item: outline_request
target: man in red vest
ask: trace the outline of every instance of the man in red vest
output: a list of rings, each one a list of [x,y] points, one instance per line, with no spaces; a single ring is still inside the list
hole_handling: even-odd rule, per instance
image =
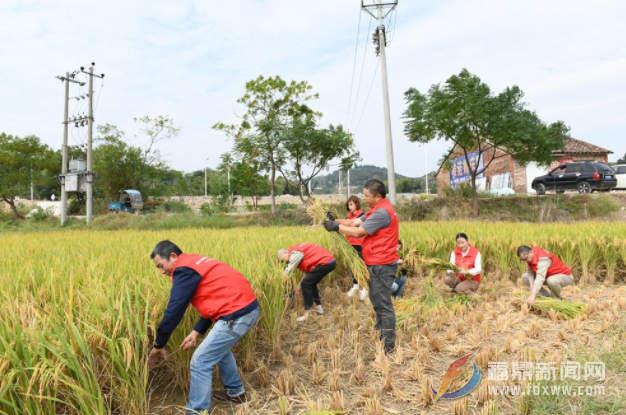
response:
[[[335,269],[336,265],[335,259],[331,253],[321,246],[309,243],[302,243],[278,251],[278,257],[280,261],[289,262],[284,272],[288,276],[295,267],[302,271],[304,275],[297,288],[296,293],[298,294],[302,293],[304,302],[305,312],[303,316],[297,318],[297,322],[303,322],[307,320],[310,311],[315,303],[315,310],[318,314],[323,315],[324,311],[322,307],[321,300],[317,285],[324,277]]]
[[[364,198],[370,209],[367,214],[365,220],[357,219],[336,220],[329,214],[329,220],[323,223],[327,231],[338,231],[345,235],[358,238],[363,237],[362,254],[370,274],[370,288],[369,297],[376,314],[375,329],[381,330],[381,338],[384,342],[386,354],[392,352],[395,348],[395,330],[396,320],[395,311],[391,300],[393,283],[397,272],[399,256],[396,250],[399,238],[399,222],[394,208],[386,198],[386,190],[384,185],[380,180],[372,179],[367,182],[364,187]]]
[[[554,297],[562,299],[561,295],[562,287],[572,285],[574,281],[571,269],[567,266],[555,255],[550,252],[539,247],[520,246],[517,251],[517,255],[522,261],[526,261],[528,265],[528,271],[522,275],[523,282],[528,286],[531,293],[527,299],[528,307],[532,306],[538,293],[547,297]],[[543,287],[543,283],[547,285],[551,292],[551,294]]]
[[[246,399],[244,386],[238,373],[236,362],[231,350],[256,323],[259,318],[259,304],[250,285],[243,275],[225,263],[196,254],[185,254],[172,242],[166,240],[158,243],[151,254],[151,259],[162,274],[172,277],[172,287],[169,301],[162,320],[158,327],[157,336],[149,356],[149,365],[153,366],[161,358],[167,361],[167,353],[165,347],[172,333],[183,317],[190,302],[201,316],[191,333],[185,338],[180,347],[183,351],[197,346],[199,335],[205,334],[213,323],[214,327],[198,347],[191,360],[191,382],[189,396],[188,413],[199,413],[204,410],[210,412],[211,396],[217,400],[243,403]],[[225,390],[211,394],[213,369],[216,364],[219,368],[219,375]]]

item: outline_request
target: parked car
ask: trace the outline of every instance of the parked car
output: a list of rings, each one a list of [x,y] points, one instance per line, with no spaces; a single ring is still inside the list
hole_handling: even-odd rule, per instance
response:
[[[532,183],[532,187],[539,195],[543,195],[548,191],[554,191],[558,193],[562,193],[567,190],[576,190],[580,193],[590,193],[594,191],[609,191],[617,186],[616,174],[612,167],[600,162],[571,162],[560,165],[546,175],[535,178]]]
[[[621,164],[623,165],[616,165],[612,166],[616,173],[617,184],[614,190],[626,190],[626,164]]]

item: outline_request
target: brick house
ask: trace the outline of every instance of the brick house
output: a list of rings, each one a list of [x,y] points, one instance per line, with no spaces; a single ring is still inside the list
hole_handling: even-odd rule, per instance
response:
[[[535,163],[530,163],[526,166],[522,166],[515,160],[513,156],[507,155],[501,150],[497,150],[495,154],[496,159],[489,166],[482,176],[476,180],[479,190],[489,190],[504,193],[534,193],[531,187],[532,180],[536,177],[545,174],[552,168],[566,162],[575,161],[596,161],[608,163],[608,155],[614,153],[609,150],[575,138],[571,138],[566,141],[565,149],[553,152],[553,163],[548,168],[539,166]],[[438,196],[442,196],[444,187],[456,187],[460,182],[469,181],[469,175],[463,152],[461,149],[453,151],[449,159],[452,167],[450,170],[441,168],[437,174]],[[494,156],[494,152],[490,151],[483,158],[481,165],[487,165]],[[470,164],[474,165],[475,161],[470,156]],[[471,156],[476,157],[478,153],[472,153]]]

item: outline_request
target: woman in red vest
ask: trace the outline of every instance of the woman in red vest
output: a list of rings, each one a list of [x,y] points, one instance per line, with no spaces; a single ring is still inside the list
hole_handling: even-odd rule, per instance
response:
[[[312,310],[315,303],[315,312],[320,315],[324,314],[317,285],[322,279],[325,276],[334,270],[336,266],[336,262],[332,254],[321,246],[309,243],[303,243],[278,251],[278,257],[280,261],[289,262],[284,272],[288,276],[295,267],[302,271],[304,275],[297,288],[296,293],[298,294],[302,293],[305,308],[305,312],[303,316],[297,318],[298,323],[306,321],[310,310]]]
[[[349,220],[357,219],[364,220],[366,216],[364,212],[361,209],[359,198],[353,195],[349,197],[345,205],[346,211],[349,212],[346,219]],[[362,248],[363,238],[361,238],[346,236],[347,240],[351,243],[352,247],[356,250],[360,258],[363,259]],[[347,296],[351,297],[359,291],[358,281],[353,277],[353,287],[348,291]],[[368,296],[368,290],[363,286],[359,295],[360,301],[365,301]]]
[[[451,254],[449,262],[462,270],[458,274],[448,269],[444,282],[456,293],[466,295],[473,294],[478,289],[480,282],[480,274],[482,271],[482,260],[480,251],[471,245],[470,245],[468,236],[464,233],[459,233],[456,237],[457,248]]]

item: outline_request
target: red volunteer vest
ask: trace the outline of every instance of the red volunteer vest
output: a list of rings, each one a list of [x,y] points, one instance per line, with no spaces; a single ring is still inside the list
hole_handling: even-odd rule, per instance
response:
[[[288,248],[289,255],[294,251],[299,251],[303,253],[304,257],[297,268],[306,273],[311,273],[314,268],[319,265],[324,265],[329,263],[335,259],[332,254],[322,247],[321,246],[309,243],[304,243],[292,246]]]
[[[471,269],[475,267],[476,258],[480,252],[479,250],[472,246],[470,246],[469,251],[464,258],[461,249],[457,247],[454,251],[455,257],[455,265],[460,268],[465,269]],[[480,273],[474,276],[470,279],[480,283]],[[468,279],[465,275],[457,274],[458,277],[463,280],[467,280]]]
[[[363,241],[363,237],[359,238],[352,237],[350,236],[346,236],[347,240],[352,244],[350,245],[362,245]],[[353,212],[348,213],[347,219],[355,219],[362,215],[363,211],[359,209],[353,213]]]
[[[255,301],[256,297],[249,283],[242,274],[223,262],[195,254],[180,254],[177,260],[172,279],[173,284],[176,269],[186,267],[195,270],[202,278],[192,298],[191,303],[204,318],[216,321],[221,317],[231,314],[242,309]]]
[[[540,247],[536,246],[532,248],[534,255],[533,262],[529,264],[530,267],[536,274],[537,270],[537,266],[539,259],[546,257],[551,259],[552,263],[547,272],[546,278],[547,278],[553,275],[560,274],[568,275],[572,274],[571,268],[565,265],[557,256],[546,250]]]
[[[372,235],[366,235],[363,239],[362,248],[365,265],[382,265],[391,264],[395,262],[400,258],[397,253],[396,249],[399,238],[399,222],[395,210],[389,201],[386,198],[381,200],[378,204],[368,211],[366,216],[366,220],[376,211],[380,209],[386,210],[389,214],[391,218],[391,222],[389,226],[379,230]]]

